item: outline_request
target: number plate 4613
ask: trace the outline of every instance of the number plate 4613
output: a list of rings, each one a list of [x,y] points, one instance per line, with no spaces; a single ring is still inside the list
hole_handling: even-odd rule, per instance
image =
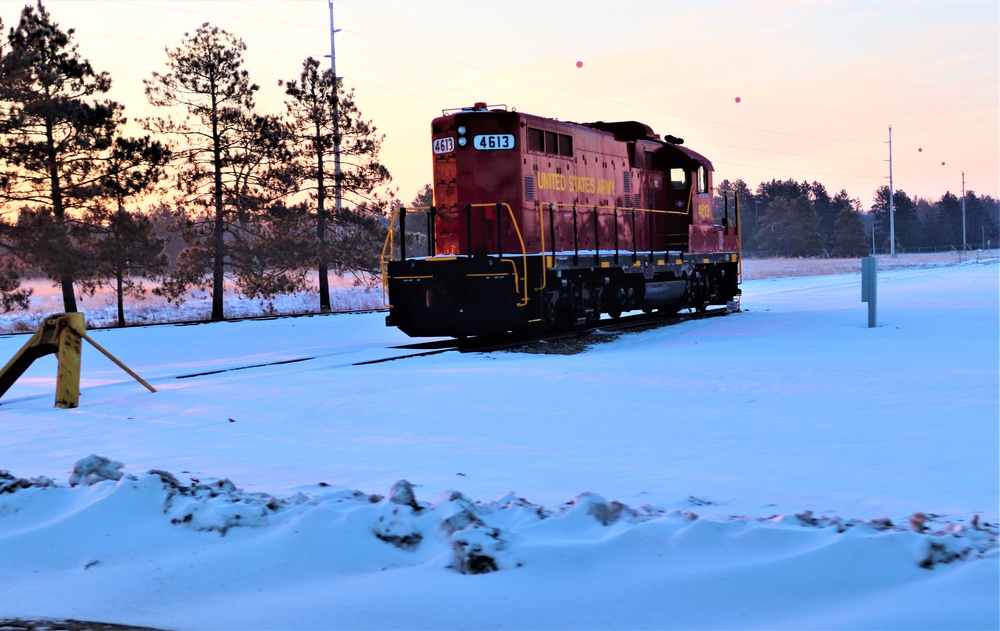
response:
[[[473,143],[474,148],[478,150],[500,150],[513,149],[515,139],[513,134],[486,134],[474,136]]]

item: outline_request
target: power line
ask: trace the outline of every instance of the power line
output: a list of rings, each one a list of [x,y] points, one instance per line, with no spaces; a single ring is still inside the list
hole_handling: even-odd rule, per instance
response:
[[[805,139],[854,143],[877,144],[881,142],[876,140],[834,137],[805,134],[727,123],[714,120],[683,115],[656,108],[629,103],[574,90],[552,86],[545,83],[471,64],[448,56],[436,54],[380,38],[352,29],[339,29],[341,32],[389,46],[508,79],[580,97],[624,107],[628,107],[661,115],[735,129]],[[225,18],[231,19],[316,29],[324,28],[316,24],[269,20],[241,15],[216,13],[171,7],[160,4],[154,6],[121,0],[107,0],[113,4],[142,8]],[[261,52],[277,54],[300,54],[288,51],[253,48],[253,52]],[[417,78],[409,77],[413,81],[425,83],[447,89],[452,89]],[[739,147],[722,143],[712,143],[717,146],[756,150],[751,148]],[[371,70],[380,71],[372,67],[358,65]],[[385,89],[395,92],[399,91],[381,86]]]
[[[614,100],[565,88],[556,87],[540,82],[479,66],[440,55],[434,54],[386,40],[381,39],[345,28],[344,32],[382,44],[477,70],[516,81],[602,102],[627,107],[682,119],[712,124],[732,128],[793,137],[830,141],[875,144],[879,142],[874,140],[827,137],[764,129],[738,125],[682,115],[654,108]]]

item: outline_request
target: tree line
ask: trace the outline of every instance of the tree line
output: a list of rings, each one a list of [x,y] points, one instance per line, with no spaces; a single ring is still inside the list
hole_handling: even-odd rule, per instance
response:
[[[896,252],[936,250],[995,247],[1000,237],[1000,202],[990,196],[978,196],[972,191],[965,193],[965,233],[963,241],[962,199],[949,192],[936,201],[912,198],[900,189],[893,193],[893,231],[890,227],[889,186],[882,186],[876,191],[871,207],[865,212],[860,201],[850,198],[844,189],[832,197],[821,183],[791,180],[763,182],[753,191],[742,180],[722,182],[718,190],[732,190],[740,196],[743,252],[747,254],[796,257],[811,256],[858,257],[893,250],[889,235],[894,231]],[[716,201],[716,215],[722,217],[724,198],[721,194]]]
[[[124,106],[106,97],[112,77],[96,70],[77,52],[73,29],[61,30],[41,1],[23,8],[19,21],[0,43],[0,309],[26,308],[31,294],[20,282],[30,271],[41,272],[61,287],[65,311],[77,311],[76,291],[91,295],[100,287],[111,286],[117,294],[119,324],[124,323],[123,297],[145,294],[144,279],[156,279],[155,292],[178,302],[194,287],[212,291],[212,320],[225,318],[224,289],[228,280],[241,296],[266,298],[304,290],[309,269],[319,272],[319,311],[330,311],[329,271],[353,274],[359,279],[379,273],[379,252],[386,230],[385,213],[392,201],[390,172],[378,161],[383,135],[358,111],[353,92],[312,56],[304,60],[298,76],[279,83],[286,95],[286,111],[279,115],[260,112],[253,101],[257,89],[244,66],[245,45],[239,37],[206,23],[166,52],[165,69],[144,80],[147,99],[167,113],[138,121],[148,135],[127,136]],[[140,212],[136,206],[154,197],[170,201],[152,213]],[[168,239],[183,244],[172,261],[164,252]]]

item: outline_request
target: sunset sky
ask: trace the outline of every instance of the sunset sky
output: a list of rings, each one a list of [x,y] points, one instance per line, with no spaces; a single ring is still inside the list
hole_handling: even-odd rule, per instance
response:
[[[820,181],[832,195],[843,189],[868,209],[876,189],[888,183],[889,129],[892,125],[894,186],[910,195],[935,200],[947,191],[961,193],[963,170],[967,190],[999,197],[1000,39],[996,1],[806,2],[627,0],[442,1],[336,0],[335,5],[337,72],[356,93],[360,111],[386,135],[381,158],[392,174],[400,198],[407,203],[431,177],[430,121],[443,110],[483,101],[565,121],[640,120],[661,134],[673,134],[714,161],[717,182],[742,178],[752,187],[770,179]],[[125,104],[129,118],[163,114],[145,101],[142,80],[165,68],[165,47],[178,47],[186,33],[207,21],[242,38],[248,46],[244,65],[260,88],[257,101],[262,112],[281,113],[284,96],[276,81],[298,78],[303,58],[330,55],[328,1],[47,0],[46,6],[62,29],[74,28],[80,53],[115,81],[110,96]],[[16,25],[24,1],[0,0],[4,31]]]

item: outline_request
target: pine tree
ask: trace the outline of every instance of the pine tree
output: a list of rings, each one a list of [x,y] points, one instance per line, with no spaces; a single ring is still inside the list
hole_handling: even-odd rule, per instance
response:
[[[0,310],[6,312],[16,310],[27,310],[33,289],[21,287],[21,280],[25,270],[18,257],[7,246],[0,242]],[[6,226],[0,225],[0,229]]]
[[[118,326],[125,326],[124,296],[142,297],[146,292],[140,279],[161,274],[167,269],[168,260],[164,252],[164,240],[155,236],[153,221],[148,217],[127,211],[126,204],[153,189],[163,179],[165,166],[169,159],[169,151],[161,144],[147,137],[137,138],[118,137],[102,165],[102,174],[99,181],[105,204],[93,208],[88,214],[88,224],[97,237],[94,247],[96,261],[94,279],[95,286],[112,285],[116,295]]]
[[[95,246],[96,254],[100,262],[96,274],[100,284],[113,284],[116,298],[118,326],[125,326],[124,296],[142,297],[147,292],[140,279],[162,274],[167,268],[168,260],[163,250],[164,241],[154,235],[152,222],[149,217],[120,208],[105,219],[101,226],[103,237]]]
[[[0,308],[5,312],[20,309],[27,309],[33,290],[21,287],[21,280],[24,270],[19,260],[4,243],[3,237],[9,230],[3,215],[0,213]],[[0,36],[0,86],[5,83],[5,74],[3,60],[6,55],[6,45],[4,39]],[[0,171],[0,189],[6,188],[9,182],[4,174]],[[0,17],[0,35],[4,30],[3,21]]]
[[[790,201],[783,197],[777,197],[769,205],[765,215],[761,218],[759,230],[755,238],[759,248],[774,252],[779,255],[801,257],[817,252],[822,248],[822,239],[817,229],[817,219],[808,198],[803,195]]]
[[[966,191],[966,213],[967,241],[970,247],[974,247],[977,243],[982,248],[987,248],[991,243],[995,246],[1000,236],[1000,202],[988,195],[977,196],[973,191]]]
[[[869,246],[864,225],[861,220],[859,213],[850,208],[844,208],[837,216],[832,237],[833,247],[832,253],[834,257],[845,258],[863,257],[869,253]]]
[[[306,285],[306,269],[314,250],[309,236],[304,205],[287,206],[287,202],[297,189],[291,159],[288,128],[276,117],[254,115],[247,118],[239,136],[241,150],[230,163],[231,178],[237,185],[232,198],[232,204],[236,211],[229,233],[228,260],[237,291],[244,296],[270,299],[279,294],[303,291]]]
[[[330,264],[335,270],[377,274],[379,266],[371,264],[371,257],[360,255],[358,242],[377,241],[385,226],[367,215],[382,216],[389,202],[379,196],[377,189],[392,181],[389,172],[377,159],[383,137],[372,123],[363,119],[355,103],[353,90],[345,92],[342,82],[330,69],[319,71],[320,62],[310,57],[305,59],[299,79],[278,83],[286,88],[288,118],[300,151],[295,160],[301,191],[311,192],[312,216],[316,246],[314,261],[319,273],[320,310],[330,311],[330,302],[328,274]],[[347,203],[348,209],[331,207],[331,197]],[[340,159],[340,174],[337,178],[335,162]]]
[[[408,219],[407,226],[407,244],[408,252],[425,252],[430,255],[434,253],[429,249],[432,240],[430,217],[430,210],[417,212],[413,217]],[[428,183],[423,186],[410,203],[409,208],[430,208],[434,203],[432,186]]]
[[[837,216],[841,210],[831,197],[822,183],[815,181],[809,187],[809,196],[812,202],[812,207],[817,219],[817,229],[822,238],[823,246],[831,245]]]
[[[755,206],[755,198],[752,192],[743,180],[739,179],[734,182],[724,179],[721,183],[717,184],[715,192],[715,205],[714,212],[716,219],[723,217],[728,213],[730,220],[731,229],[738,227],[738,235],[745,250],[752,243],[753,237],[758,229],[758,222],[754,212]],[[738,202],[740,216],[736,216]]]
[[[87,278],[91,256],[87,244],[75,238],[85,232],[73,231],[82,211],[95,195],[98,156],[110,147],[117,126],[122,122],[120,104],[109,100],[92,100],[110,89],[111,81],[107,73],[97,73],[86,60],[81,58],[73,41],[74,30],[61,31],[39,0],[35,7],[27,6],[22,10],[18,26],[10,30],[7,47],[0,61],[0,168],[0,200],[8,205],[25,204],[33,208],[31,217],[16,224],[4,224],[6,244],[27,264],[41,269],[61,286],[64,308],[68,312],[77,311],[74,278]],[[33,226],[43,231],[48,239],[43,243],[23,231]],[[39,245],[36,250],[24,246],[28,242]],[[13,246],[11,240],[24,242]]]
[[[930,221],[924,221],[925,230],[929,233],[931,242],[927,245],[961,248],[962,239],[961,208],[961,199],[949,191],[944,194],[937,203],[933,205],[934,213]]]
[[[903,190],[896,190],[893,194],[893,217],[892,221],[894,229],[897,249],[918,246],[922,240],[921,226],[917,216],[915,203]],[[882,186],[876,192],[875,197],[871,210],[876,219],[877,241],[890,250],[889,186]]]
[[[181,47],[167,50],[167,74],[155,73],[145,82],[147,98],[155,106],[181,108],[187,112],[184,119],[160,118],[145,121],[150,130],[177,138],[175,153],[179,158],[177,180],[184,197],[179,201],[191,210],[192,217],[185,227],[186,240],[192,250],[179,257],[175,277],[163,286],[178,295],[191,285],[205,285],[204,273],[211,272],[212,309],[211,318],[218,321],[224,318],[224,288],[226,260],[226,236],[232,228],[234,216],[238,209],[232,205],[246,197],[241,187],[239,163],[246,159],[245,148],[239,144],[254,109],[253,95],[259,88],[250,82],[247,71],[242,68],[245,45],[242,40],[205,22],[193,35],[186,34]]]

